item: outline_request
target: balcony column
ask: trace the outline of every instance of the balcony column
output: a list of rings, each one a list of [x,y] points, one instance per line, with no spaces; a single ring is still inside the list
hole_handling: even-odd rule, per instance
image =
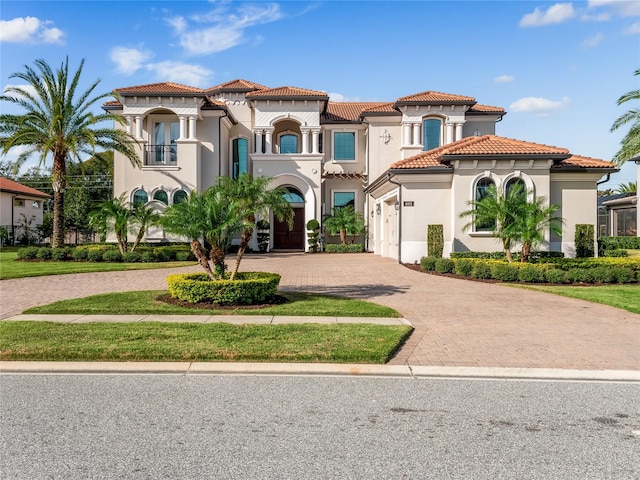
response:
[[[135,136],[137,140],[143,140],[143,135],[142,137],[143,129],[143,117],[139,115],[135,117],[136,131],[136,132]]]
[[[255,153],[258,154],[262,154],[262,140],[263,130],[261,129],[254,129],[255,139]]]
[[[190,118],[189,116],[189,133],[188,138],[191,140],[196,140],[197,136],[196,135],[196,122],[197,118],[195,116],[191,116]]]
[[[450,123],[446,123],[446,131],[445,144],[447,144],[451,143],[455,141],[454,134],[454,124]]]
[[[411,124],[407,123],[403,123],[403,145],[407,146],[411,145]]]
[[[308,154],[309,152],[309,130],[307,129],[303,129],[305,130],[301,130],[302,136],[301,154]]]
[[[265,153],[268,154],[272,154],[273,152],[272,141],[272,137],[274,130],[273,126],[272,128],[264,129],[265,135]]]
[[[132,135],[133,135],[133,118],[130,114],[125,117],[126,121],[126,130],[127,134]]]
[[[456,141],[462,139],[463,123],[456,123],[455,126],[455,139]]]
[[[179,117],[179,138],[176,140],[183,140],[187,138],[186,127],[186,117],[182,115],[180,116]]]
[[[420,123],[414,123],[413,125],[412,123],[413,133],[412,145],[417,146],[421,144],[422,143],[420,137],[420,127],[421,127]]]
[[[312,130],[312,154],[318,154],[319,152],[319,135],[320,131],[316,129]]]

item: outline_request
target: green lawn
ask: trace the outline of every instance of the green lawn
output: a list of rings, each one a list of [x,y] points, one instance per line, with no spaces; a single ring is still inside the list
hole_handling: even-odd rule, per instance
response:
[[[315,324],[271,325],[248,325],[177,323],[104,323],[70,324],[46,322],[6,321],[0,323],[0,360],[59,361],[216,361],[365,363],[385,364],[411,333],[411,327],[362,324],[319,325]]]
[[[256,315],[330,316],[360,317],[400,317],[399,313],[391,308],[360,300],[305,293],[281,292],[290,302],[261,308],[235,308],[201,309],[170,304],[158,300],[159,295],[168,295],[168,291],[137,291],[129,292],[102,294],[77,299],[65,300],[42,306],[31,308],[22,313],[29,314],[110,314],[120,315],[127,314],[167,314]]]
[[[509,284],[514,286],[585,300],[624,309],[630,312],[640,314],[640,285],[610,285],[588,286],[546,286]]]
[[[63,262],[49,261],[44,262],[38,261],[16,261],[17,255],[17,251],[8,251],[4,249],[0,251],[0,280],[17,278],[52,275],[93,272],[150,269],[178,267],[190,266],[196,263],[192,261],[183,261],[148,263],[121,263],[93,262],[83,262],[67,261]]]

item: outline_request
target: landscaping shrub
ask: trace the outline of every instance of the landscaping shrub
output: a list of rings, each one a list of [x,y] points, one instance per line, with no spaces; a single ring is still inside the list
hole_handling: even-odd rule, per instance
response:
[[[468,258],[494,260],[503,260],[507,257],[503,251],[491,252],[463,251],[465,252],[451,252],[450,257],[455,259],[460,258]],[[537,251],[530,253],[529,260],[530,263],[534,263],[544,259],[564,258],[564,252],[548,251]],[[515,262],[520,260],[520,252],[513,252],[512,256]]]
[[[470,276],[474,266],[475,262],[469,259],[458,259],[454,261],[454,273],[461,276]]]
[[[454,261],[450,259],[442,258],[437,258],[435,264],[435,270],[439,273],[453,273],[454,269]]]
[[[103,258],[103,251],[101,250],[95,250],[91,249],[93,250],[88,250],[87,255],[87,260],[91,262],[101,262]]]
[[[491,264],[490,269],[492,278],[498,280],[506,282],[516,282],[518,278],[519,269],[518,264],[514,264],[497,262]]]
[[[593,282],[598,283],[611,283],[615,282],[615,276],[612,269],[608,267],[602,266],[598,266],[591,269],[590,270],[591,277]]]
[[[122,255],[122,260],[127,263],[138,263],[142,261],[142,257],[139,253],[134,251],[135,252],[126,252],[126,253]]]
[[[363,252],[363,244],[327,244],[324,250],[328,253],[359,253]]]
[[[593,283],[593,277],[591,273],[591,269],[581,268],[573,268],[567,271],[567,278],[569,282],[576,283]]]
[[[176,251],[175,254],[175,259],[178,261],[182,261],[195,260],[195,258],[192,252],[188,251]]]
[[[594,243],[595,239],[594,226],[593,224],[576,224],[575,229],[575,245],[576,257],[583,258],[594,257]]]
[[[618,237],[600,237],[598,240],[598,247],[599,255],[602,256],[607,250],[626,249],[640,249],[640,237],[622,236]]]
[[[444,240],[443,225],[439,224],[431,224],[427,226],[427,252],[428,256],[438,258],[442,258],[444,246]]]
[[[544,270],[538,266],[535,265],[525,264],[518,269],[518,279],[520,282],[531,283],[540,283],[545,281]]]
[[[631,269],[624,267],[613,267],[611,269],[615,282],[622,284],[629,283],[634,283],[636,280],[634,273]]]
[[[17,253],[17,257],[18,259],[27,260],[33,260],[37,258],[38,258],[38,252],[39,248],[34,246],[30,246],[32,247],[27,247],[18,249]]]
[[[435,269],[436,258],[432,257],[422,257],[420,260],[420,265],[422,270],[429,271],[434,271]]]
[[[211,281],[206,274],[177,274],[169,275],[167,279],[170,295],[175,298],[192,303],[212,303],[222,305],[247,305],[261,303],[276,295],[281,276],[275,273],[259,272],[239,272],[234,280],[223,280]]]
[[[555,268],[550,269],[545,271],[544,276],[546,282],[560,284],[566,283],[568,282],[567,278],[567,274],[564,270]]]
[[[621,249],[614,249],[610,250],[605,250],[603,254],[604,257],[628,257],[628,253],[627,250]]]
[[[153,254],[158,262],[167,262],[172,260],[175,256],[175,252],[170,249],[161,247],[153,249]]]
[[[103,260],[106,262],[122,262],[123,258],[122,254],[119,251],[115,250],[108,250],[103,253]]]
[[[50,260],[52,257],[52,249],[48,247],[39,247],[37,251],[37,258],[41,260]]]
[[[83,248],[75,248],[74,250],[73,248],[71,255],[74,260],[81,261],[86,261],[88,256],[88,250],[87,250]]]
[[[61,248],[53,248],[51,252],[52,256],[51,258],[56,261],[64,261],[68,260],[72,249],[68,247],[65,247]]]
[[[312,252],[317,252],[318,248],[320,233],[319,234],[320,225],[317,219],[310,219],[306,224],[308,242],[309,250]]]
[[[490,279],[492,278],[490,265],[486,262],[482,261],[477,261],[479,262],[475,262],[471,275],[473,278],[480,279]]]
[[[154,263],[158,260],[154,252],[152,251],[143,251],[145,252],[141,252],[141,261],[145,263]]]

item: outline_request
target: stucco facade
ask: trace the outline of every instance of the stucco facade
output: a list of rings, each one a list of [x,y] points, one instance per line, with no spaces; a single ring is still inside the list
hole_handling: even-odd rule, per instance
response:
[[[428,91],[385,102],[331,102],[326,92],[290,87],[270,88],[243,80],[236,80],[204,90],[168,82],[117,89],[121,101],[108,102],[104,107],[127,118],[127,131],[137,139],[142,168],[133,167],[125,158],[115,154],[114,196],[124,193],[129,202],[147,201],[160,211],[185,197],[190,191],[206,189],[216,183],[218,176],[235,176],[242,172],[271,177],[274,185],[288,188],[301,232],[285,232],[271,219],[271,249],[307,249],[303,224],[312,219],[321,220],[335,208],[351,203],[366,219],[368,236],[359,238],[371,252],[410,263],[426,254],[426,227],[431,224],[443,224],[445,237],[445,254],[461,250],[497,250],[497,242],[486,232],[475,232],[464,227],[468,220],[459,217],[474,197],[478,184],[489,180],[501,189],[516,179],[524,183],[532,196],[541,196],[561,205],[565,225],[562,238],[549,238],[545,247],[572,254],[575,223],[596,223],[596,183],[602,175],[615,170],[609,162],[571,155],[566,149],[495,137],[495,126],[506,113],[502,108],[478,104],[473,97]],[[149,232],[148,240],[167,238],[159,229]],[[326,242],[337,243],[338,237],[325,234]]]

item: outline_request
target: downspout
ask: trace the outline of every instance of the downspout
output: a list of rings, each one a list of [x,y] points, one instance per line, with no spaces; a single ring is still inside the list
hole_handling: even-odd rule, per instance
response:
[[[402,264],[402,203],[402,186],[400,183],[396,182],[391,179],[392,175],[390,172],[387,176],[388,182],[398,186],[398,263]]]
[[[222,164],[222,160],[221,153],[222,155],[221,146],[221,123],[223,118],[228,117],[227,111],[225,110],[223,115],[219,117],[218,130],[218,148],[219,164],[218,177],[222,176],[222,172],[221,168]]]
[[[600,185],[609,181],[610,179],[611,173],[608,173],[605,179],[598,182],[597,181],[597,185]]]

